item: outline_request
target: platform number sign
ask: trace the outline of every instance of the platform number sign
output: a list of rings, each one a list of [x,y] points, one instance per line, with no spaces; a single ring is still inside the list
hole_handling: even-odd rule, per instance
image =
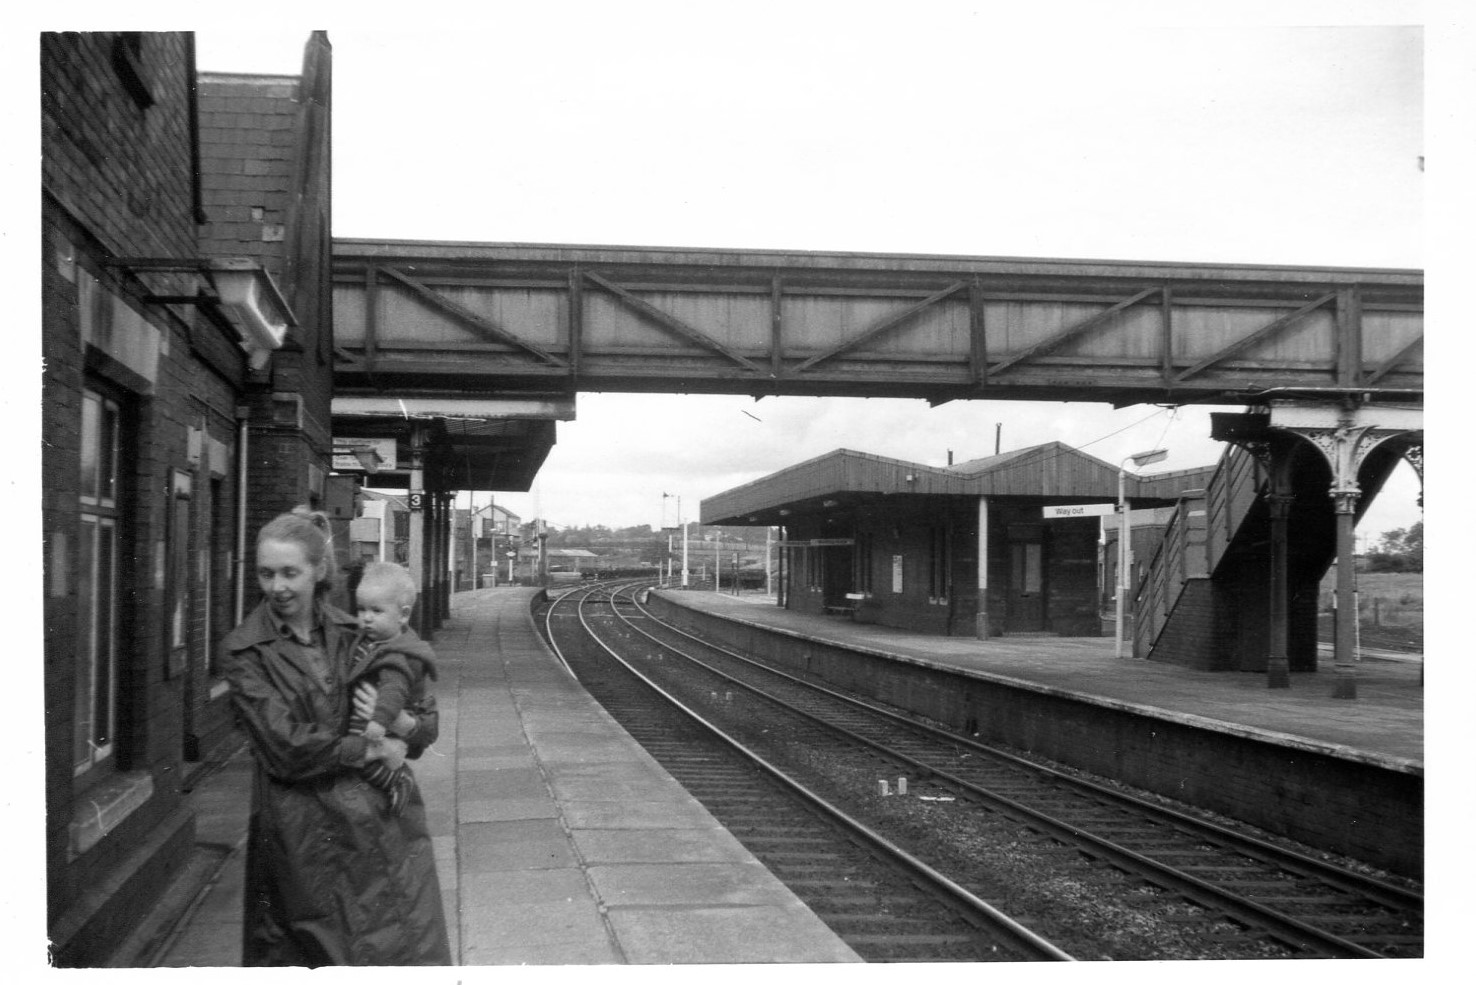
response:
[[[410,492],[408,496],[408,506],[411,511],[422,511],[425,506],[425,493],[421,492]]]

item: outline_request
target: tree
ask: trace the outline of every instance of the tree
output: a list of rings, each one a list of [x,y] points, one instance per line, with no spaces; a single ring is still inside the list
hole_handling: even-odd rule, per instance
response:
[[[1376,572],[1408,572],[1423,573],[1423,522],[1419,521],[1409,528],[1400,528],[1381,534],[1378,547],[1367,554],[1368,570]]]

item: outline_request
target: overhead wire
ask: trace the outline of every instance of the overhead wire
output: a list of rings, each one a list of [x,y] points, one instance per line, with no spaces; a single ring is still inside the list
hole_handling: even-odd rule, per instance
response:
[[[997,475],[1037,467],[1044,462],[1048,462],[1064,455],[1068,451],[1078,451],[1116,436],[1141,425],[1164,413],[1170,414],[1156,447],[1160,447],[1169,428],[1177,417],[1179,407],[1176,405],[1168,407],[1160,407],[1151,414],[1092,440],[1076,446],[1070,446],[1043,457],[1033,457],[1018,463],[1009,463],[991,470],[986,465],[976,471],[989,471]],[[942,471],[957,471],[945,467]],[[987,462],[988,457],[976,461]],[[971,472],[958,474],[975,474]]]

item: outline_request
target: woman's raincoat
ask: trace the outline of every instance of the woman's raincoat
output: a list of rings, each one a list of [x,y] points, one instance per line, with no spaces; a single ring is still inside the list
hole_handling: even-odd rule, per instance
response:
[[[365,738],[343,735],[350,699],[346,682],[356,625],[348,614],[322,603],[318,609],[330,677],[323,682],[264,602],[225,639],[226,673],[239,724],[247,735],[256,764],[247,844],[243,965],[450,965],[451,959],[424,803],[417,789],[401,817],[387,815],[384,794],[363,781]],[[433,710],[409,740],[412,756],[434,741],[437,729]]]

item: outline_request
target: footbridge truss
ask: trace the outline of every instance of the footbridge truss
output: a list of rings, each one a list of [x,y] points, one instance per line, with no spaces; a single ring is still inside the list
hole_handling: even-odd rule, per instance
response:
[[[956,399],[1010,399],[1140,403],[1259,404],[1274,395],[1360,393],[1363,400],[1419,401],[1423,388],[1423,273],[1416,270],[1329,268],[737,250],[464,243],[335,239],[333,271],[337,394],[571,394],[590,391],[913,397],[940,403]]]
[[[554,439],[553,421],[574,418],[574,393],[592,391],[925,398],[935,404],[960,399],[1246,405],[1244,419],[1222,424],[1216,436],[1249,449],[1267,477],[1289,476],[1302,441],[1327,459],[1339,567],[1335,697],[1353,697],[1353,522],[1364,464],[1398,452],[1422,470],[1423,274],[1415,270],[1328,268],[770,251],[392,241],[334,241],[335,435],[395,449],[391,472],[410,492],[410,567],[425,586],[427,632],[450,609],[446,573],[453,489],[526,489]],[[1270,686],[1287,686],[1287,480],[1267,488],[1275,513],[1271,568],[1248,579],[1271,584],[1267,667]]]

